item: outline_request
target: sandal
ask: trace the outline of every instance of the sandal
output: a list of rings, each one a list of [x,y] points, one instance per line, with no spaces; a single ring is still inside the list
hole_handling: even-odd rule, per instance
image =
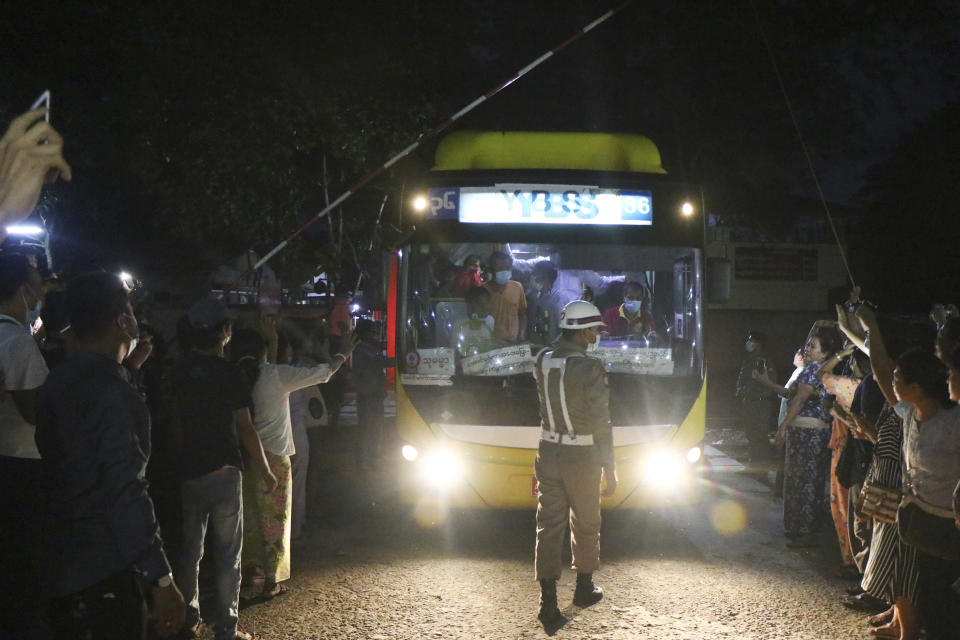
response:
[[[283,595],[289,592],[289,587],[281,583],[275,583],[270,587],[264,586],[264,589],[260,597],[264,600],[270,600],[278,596]]]
[[[901,637],[900,626],[893,623],[888,623],[890,624],[878,627],[874,627],[869,630],[870,635],[875,638],[889,638],[898,639]]]
[[[872,626],[882,626],[887,624],[893,620],[895,615],[894,607],[890,607],[889,609],[881,613],[873,615],[867,617],[868,624]]]

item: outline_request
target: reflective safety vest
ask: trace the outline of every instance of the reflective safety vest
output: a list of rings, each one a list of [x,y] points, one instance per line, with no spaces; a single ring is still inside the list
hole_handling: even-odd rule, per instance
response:
[[[588,446],[593,444],[593,434],[577,435],[567,406],[566,379],[567,366],[570,360],[588,357],[581,353],[554,358],[552,349],[544,349],[538,354],[536,364],[539,399],[544,420],[543,430],[541,440],[563,444]]]

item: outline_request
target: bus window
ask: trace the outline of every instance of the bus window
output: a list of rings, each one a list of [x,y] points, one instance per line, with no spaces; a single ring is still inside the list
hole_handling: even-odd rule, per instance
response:
[[[673,377],[700,376],[703,347],[699,338],[701,309],[698,273],[700,256],[698,249],[681,247],[537,244],[502,244],[496,250],[512,258],[512,263],[484,264],[482,286],[468,288],[462,296],[452,297],[448,283],[458,279],[460,271],[450,272],[450,265],[466,262],[466,257],[491,255],[490,245],[452,244],[415,245],[404,251],[407,277],[400,293],[405,310],[398,355],[412,373],[424,373],[423,356],[448,360],[450,377],[478,378],[509,377],[530,373],[538,350],[551,345],[559,336],[559,314],[565,304],[580,298],[585,288],[593,290],[605,323],[597,351],[590,354],[603,360],[609,374],[637,377]],[[490,283],[499,269],[504,280],[504,264],[509,265],[509,280],[523,292],[526,315],[524,331],[504,335],[484,307],[486,299],[495,299],[498,287]]]

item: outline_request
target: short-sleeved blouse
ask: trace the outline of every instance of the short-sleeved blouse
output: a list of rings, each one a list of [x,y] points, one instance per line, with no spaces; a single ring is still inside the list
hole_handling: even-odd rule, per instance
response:
[[[906,493],[919,499],[920,506],[929,512],[942,517],[953,517],[953,494],[960,472],[960,407],[939,410],[933,417],[921,423],[916,419],[916,411],[912,405],[902,402],[895,405],[896,412],[903,420],[903,482]]]
[[[827,394],[826,390],[822,382],[816,377],[820,367],[820,363],[815,362],[805,366],[798,379],[798,384],[804,384],[813,387],[814,391],[805,401],[798,415],[802,417],[814,418],[826,423],[830,423],[833,420],[829,413],[823,405],[822,401]]]

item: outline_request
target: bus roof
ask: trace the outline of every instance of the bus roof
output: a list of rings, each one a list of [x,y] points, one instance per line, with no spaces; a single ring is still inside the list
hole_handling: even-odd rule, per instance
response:
[[[642,135],[576,132],[535,132],[519,131],[505,132],[461,131],[446,136],[437,146],[434,170],[441,171],[505,169],[556,169],[631,172],[655,174],[664,174],[659,150],[651,140]]]

